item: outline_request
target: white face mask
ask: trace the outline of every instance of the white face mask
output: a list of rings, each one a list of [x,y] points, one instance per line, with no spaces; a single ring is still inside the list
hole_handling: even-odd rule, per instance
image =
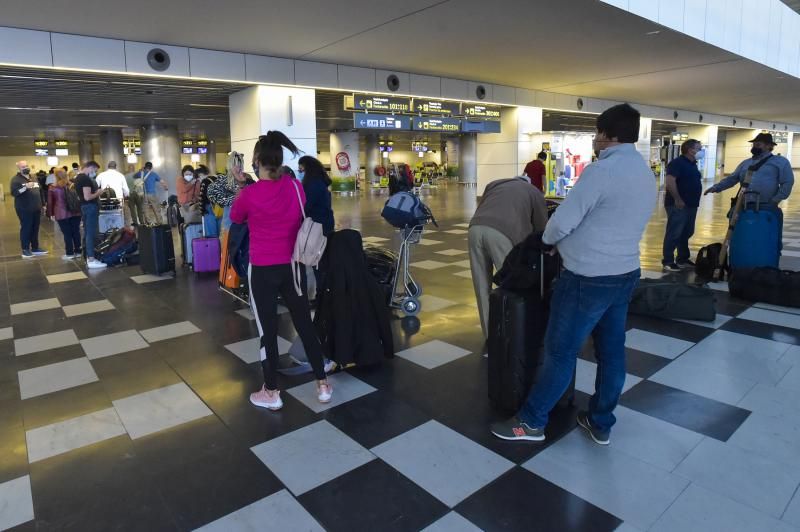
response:
[[[194,177],[193,174],[188,173],[183,175],[184,179],[188,182],[192,181]]]

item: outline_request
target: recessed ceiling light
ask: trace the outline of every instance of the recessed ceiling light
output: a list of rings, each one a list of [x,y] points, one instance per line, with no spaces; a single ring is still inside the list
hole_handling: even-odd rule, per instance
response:
[[[661,30],[656,30],[648,32],[644,35],[657,35],[661,33]]]

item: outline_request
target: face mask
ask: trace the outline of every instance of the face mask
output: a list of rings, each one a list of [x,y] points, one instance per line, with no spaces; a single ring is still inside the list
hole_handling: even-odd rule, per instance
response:
[[[764,153],[764,149],[762,148],[753,147],[750,151],[753,156],[755,157],[759,156]]]
[[[184,177],[185,181],[189,182],[193,180],[193,174],[187,173],[188,174],[184,174]]]
[[[208,176],[204,174],[199,174],[198,177],[198,179],[203,180]]]
[[[28,168],[23,168],[21,171],[22,174],[27,176],[28,175],[30,174],[30,169]]]
[[[305,175],[304,171],[298,171],[297,173],[297,177],[301,182],[304,178],[304,174]]]
[[[93,179],[96,177],[97,173],[95,170],[91,170],[90,172],[89,170],[88,176]]]

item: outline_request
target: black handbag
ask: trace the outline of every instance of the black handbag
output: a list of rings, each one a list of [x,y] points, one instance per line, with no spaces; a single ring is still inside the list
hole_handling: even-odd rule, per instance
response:
[[[681,319],[712,322],[716,319],[715,298],[711,289],[705,287],[665,281],[657,279],[641,279],[633,293],[629,308],[629,313],[670,319]]]
[[[732,296],[749,301],[766,303],[790,307],[800,307],[800,272],[789,271],[771,267],[760,267],[756,268],[735,269],[729,279],[729,291]]]

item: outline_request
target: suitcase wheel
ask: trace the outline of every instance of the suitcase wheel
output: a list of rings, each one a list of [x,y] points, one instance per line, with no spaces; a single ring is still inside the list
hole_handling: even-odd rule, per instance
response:
[[[416,316],[421,310],[421,304],[416,298],[411,297],[405,298],[402,302],[402,309],[406,316]]]

